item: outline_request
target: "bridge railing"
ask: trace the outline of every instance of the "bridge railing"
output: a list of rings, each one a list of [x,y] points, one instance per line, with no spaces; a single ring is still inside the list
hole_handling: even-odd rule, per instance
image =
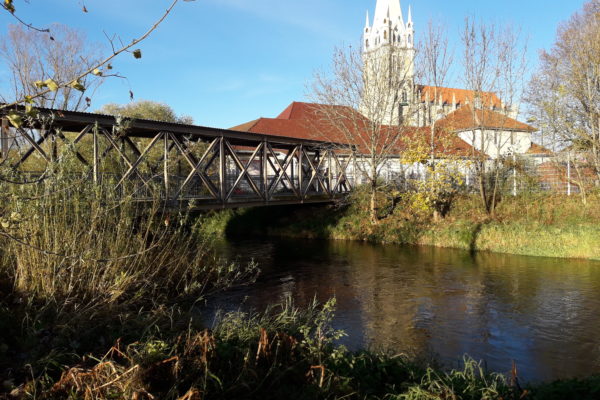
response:
[[[158,198],[168,201],[184,201],[195,200],[208,207],[223,207],[259,204],[331,201],[349,192],[353,188],[354,178],[349,172],[353,154],[351,147],[327,142],[232,131],[188,125],[136,120],[125,123],[112,117],[92,114],[41,110],[42,118],[31,120],[19,127],[8,127],[5,118],[0,134],[2,144],[10,143],[9,149],[3,149],[4,161],[10,163],[14,171],[45,170],[49,164],[70,159],[74,171],[87,171],[90,181],[99,184],[113,184],[115,188],[140,200]]]

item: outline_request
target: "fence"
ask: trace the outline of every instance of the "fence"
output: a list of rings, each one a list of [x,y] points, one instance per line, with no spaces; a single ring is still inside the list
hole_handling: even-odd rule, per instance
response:
[[[525,193],[545,192],[568,195],[580,194],[582,190],[600,186],[598,175],[593,167],[582,154],[563,154],[554,156],[544,155],[517,155],[500,160],[487,160],[485,168],[488,175],[485,180],[488,184],[496,182],[499,190],[505,194],[514,195]],[[386,182],[393,184],[399,189],[405,191],[413,191],[419,188],[418,182],[427,182],[436,168],[429,168],[425,163],[403,164],[392,158],[380,169],[380,178]],[[479,183],[477,169],[467,160],[453,161],[454,177],[460,177],[455,184],[462,190],[468,192],[477,192]],[[365,183],[369,180],[356,171],[357,183]],[[448,168],[447,162],[443,168]]]

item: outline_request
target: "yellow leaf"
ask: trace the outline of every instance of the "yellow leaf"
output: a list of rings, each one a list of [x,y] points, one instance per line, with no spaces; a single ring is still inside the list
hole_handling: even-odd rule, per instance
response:
[[[92,71],[92,74],[98,76],[102,76],[102,71],[100,69],[96,68]]]
[[[51,91],[56,91],[59,89],[59,85],[52,79],[47,79],[47,80],[43,82]]]
[[[85,88],[77,79],[69,84],[70,87],[79,91],[84,92],[85,90]]]
[[[39,89],[41,89],[47,86],[46,83],[40,80],[36,81],[35,80],[34,85]]]
[[[13,0],[4,0],[4,6],[9,12],[14,13],[15,11],[14,5],[13,4]]]
[[[21,116],[19,114],[12,112],[7,115],[7,118],[12,125],[17,128],[19,128],[23,125],[23,121]]]
[[[26,108],[26,115],[27,115],[31,117],[36,117],[38,114],[38,110],[36,109],[31,105],[27,105]]]

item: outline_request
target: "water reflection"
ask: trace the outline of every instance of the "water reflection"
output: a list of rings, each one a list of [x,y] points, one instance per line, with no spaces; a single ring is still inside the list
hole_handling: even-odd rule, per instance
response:
[[[378,347],[436,355],[448,365],[455,365],[465,352],[477,359],[484,359],[491,370],[509,371],[513,359],[517,362],[521,376],[528,380],[552,379],[600,372],[600,313],[600,262],[526,257],[483,253],[474,256],[462,251],[422,247],[377,246],[362,243],[288,240],[232,241],[224,244],[221,250],[225,255],[243,260],[255,259],[264,271],[256,286],[239,289],[215,300],[216,306],[231,309],[261,308],[290,293],[301,306],[316,297],[322,301],[336,295],[338,305],[335,326],[350,334],[345,343],[349,348]]]

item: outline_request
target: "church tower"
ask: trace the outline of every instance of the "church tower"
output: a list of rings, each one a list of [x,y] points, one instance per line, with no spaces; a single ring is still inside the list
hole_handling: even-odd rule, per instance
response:
[[[409,115],[413,103],[414,87],[414,61],[415,57],[414,40],[414,27],[412,19],[412,12],[409,6],[406,23],[401,9],[400,0],[377,0],[375,13],[372,26],[367,12],[366,22],[363,34],[364,94],[362,112],[370,119],[379,121],[385,124],[394,125],[402,124]]]

